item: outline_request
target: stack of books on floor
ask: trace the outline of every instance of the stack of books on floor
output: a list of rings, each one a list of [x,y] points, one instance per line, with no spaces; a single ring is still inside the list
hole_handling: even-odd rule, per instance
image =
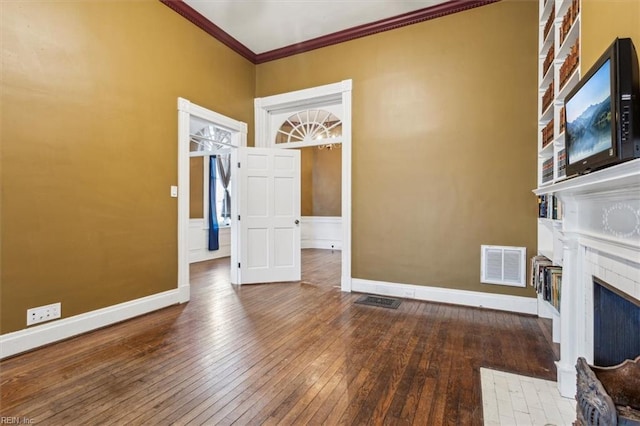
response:
[[[543,299],[551,304],[560,313],[560,304],[562,280],[562,267],[553,264],[551,260],[544,256],[540,255],[531,258],[531,271],[532,269],[531,284],[539,295],[541,295]]]

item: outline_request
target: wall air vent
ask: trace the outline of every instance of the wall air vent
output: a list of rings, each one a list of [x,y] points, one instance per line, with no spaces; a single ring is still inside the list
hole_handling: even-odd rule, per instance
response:
[[[487,245],[481,245],[481,283],[505,285],[519,287],[526,287],[526,247],[493,246]]]

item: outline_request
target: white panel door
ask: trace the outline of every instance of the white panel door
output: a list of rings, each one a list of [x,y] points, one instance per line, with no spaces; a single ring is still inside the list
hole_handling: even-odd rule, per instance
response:
[[[301,266],[300,253],[301,245],[300,222],[300,154],[299,150],[240,147],[238,151],[238,159],[240,166],[238,170],[239,184],[238,192],[239,196],[238,211],[240,217],[239,224],[239,284],[297,281],[301,279]]]

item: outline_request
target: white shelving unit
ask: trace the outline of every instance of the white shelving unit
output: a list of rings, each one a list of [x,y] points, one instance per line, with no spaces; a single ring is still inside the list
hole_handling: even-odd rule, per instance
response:
[[[544,188],[564,180],[564,129],[562,128],[564,100],[567,94],[578,83],[580,76],[580,33],[581,29],[580,0],[539,0],[539,12],[538,119],[538,186],[537,193],[545,193]],[[563,244],[564,238],[562,218],[555,219],[539,218],[538,223],[538,254],[546,257],[558,266],[563,266]],[[539,296],[539,316],[553,319],[553,340],[559,342],[560,319],[561,315],[554,307]],[[553,190],[549,188],[548,194],[553,196]],[[573,68],[570,72],[566,70]]]

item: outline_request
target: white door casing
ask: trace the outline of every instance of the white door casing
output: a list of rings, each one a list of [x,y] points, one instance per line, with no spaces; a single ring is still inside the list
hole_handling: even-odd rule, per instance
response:
[[[179,292],[180,304],[189,301],[190,297],[189,254],[189,192],[190,166],[189,162],[190,154],[190,131],[192,120],[203,120],[228,130],[232,135],[232,144],[239,147],[246,146],[247,124],[225,116],[192,103],[188,99],[178,98],[177,102],[178,112],[178,252],[178,270],[177,285]],[[236,266],[233,246],[237,231],[235,221],[232,221],[231,230],[232,245],[230,274],[232,282],[238,272]],[[232,214],[233,210],[233,199],[238,198],[233,195],[233,177],[232,180]],[[231,150],[232,160],[235,156],[235,150]]]
[[[254,99],[255,115],[255,147],[287,148],[286,144],[276,144],[273,135],[277,129],[274,130],[272,117],[286,111],[291,112],[298,110],[317,108],[325,108],[329,106],[333,106],[332,110],[339,116],[342,122],[342,197],[341,201],[342,213],[341,290],[350,292],[352,283],[351,272],[351,154],[351,114],[352,80],[344,80],[340,82],[262,98]],[[296,143],[295,147],[310,146],[316,145],[319,143]]]
[[[237,154],[239,167],[236,171],[238,225],[239,232],[237,250],[239,254],[238,284],[292,281],[299,281],[301,277],[300,242],[300,152],[296,150],[280,150],[264,148],[239,148]]]

